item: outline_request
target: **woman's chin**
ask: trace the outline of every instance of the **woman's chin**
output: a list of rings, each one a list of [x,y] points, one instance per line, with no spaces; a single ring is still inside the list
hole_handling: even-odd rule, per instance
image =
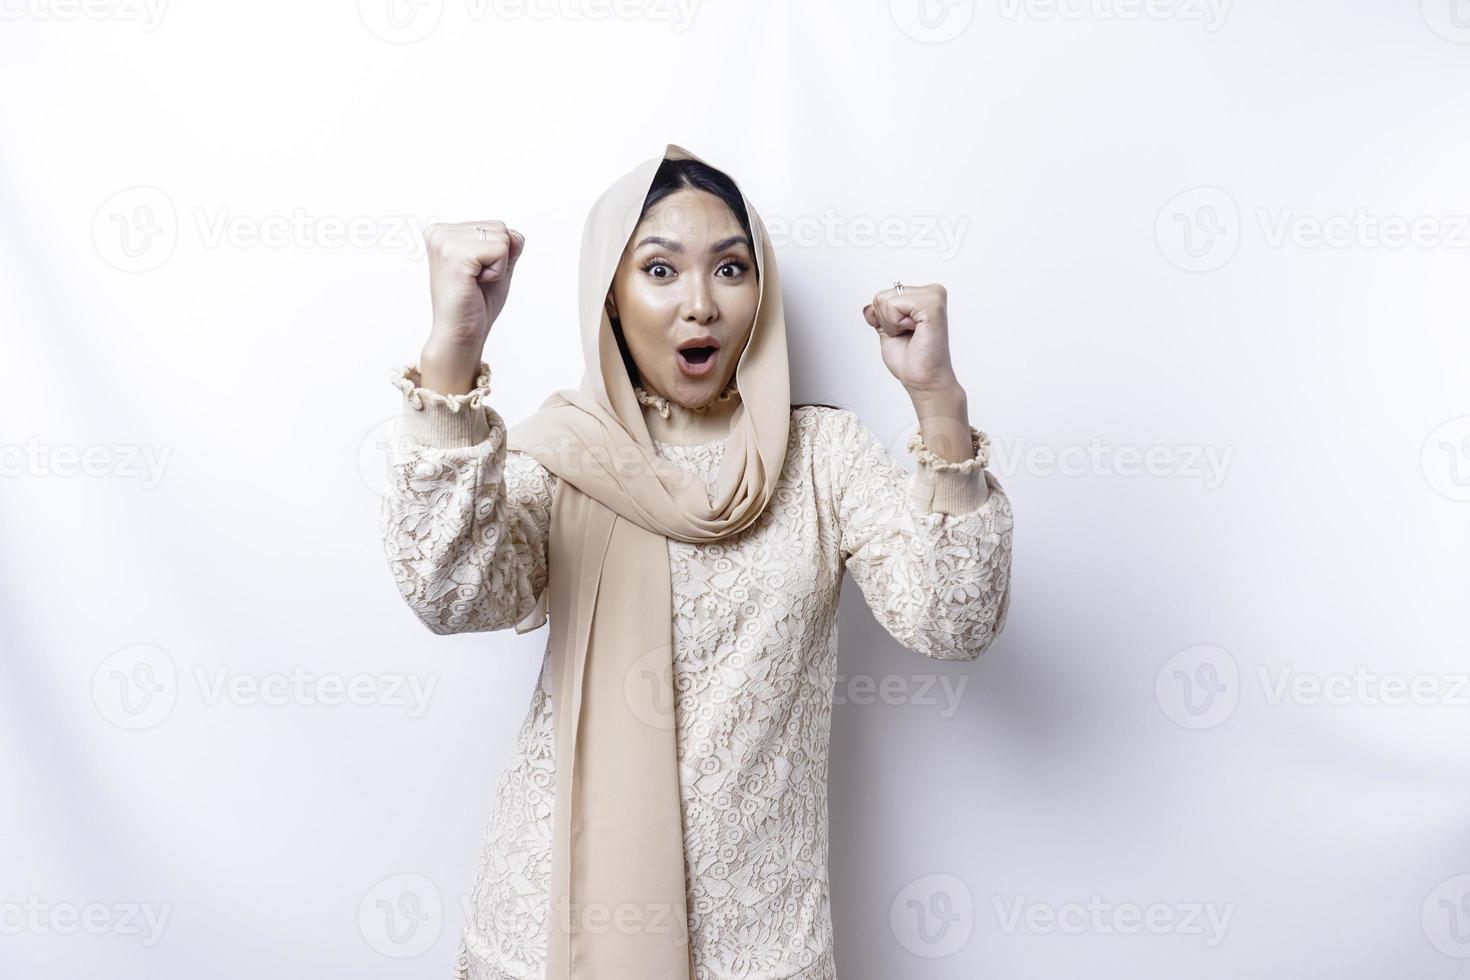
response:
[[[712,374],[706,379],[693,379],[685,377],[674,378],[670,390],[670,399],[685,408],[692,409],[704,408],[715,401],[723,386],[717,376]]]

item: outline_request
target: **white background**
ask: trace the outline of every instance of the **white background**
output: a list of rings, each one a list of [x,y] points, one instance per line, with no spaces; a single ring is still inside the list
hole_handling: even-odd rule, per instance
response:
[[[899,455],[913,415],[859,310],[893,280],[947,285],[956,365],[1016,513],[1013,597],[1007,631],[979,663],[936,664],[896,646],[846,585],[831,777],[833,913],[841,978],[1462,977],[1470,962],[1470,689],[1466,689],[1470,524],[1470,184],[1470,6],[1464,0],[1216,3],[1170,0],[747,3],[481,6],[470,0],[348,5],[0,1],[0,364],[0,790],[0,976],[22,978],[448,977],[490,795],[528,702],[546,636],[431,636],[399,601],[376,536],[382,424],[398,410],[387,368],[416,356],[429,316],[420,230],[427,221],[501,217],[528,237],[509,305],[489,340],[495,406],[512,422],[581,377],[574,314],[577,247],[586,207],[608,183],[673,141],[734,173],[776,234],[790,327],[794,399],[851,406]],[[365,704],[318,704],[330,684],[359,685]],[[432,684],[419,711],[396,683]]]

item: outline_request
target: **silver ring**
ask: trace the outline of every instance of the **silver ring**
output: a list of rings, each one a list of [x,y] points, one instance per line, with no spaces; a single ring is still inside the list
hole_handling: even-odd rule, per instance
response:
[[[900,296],[903,293],[904,287],[901,282],[895,281],[893,287]]]
[[[479,240],[488,240],[488,229],[482,226],[476,226],[477,236]]]

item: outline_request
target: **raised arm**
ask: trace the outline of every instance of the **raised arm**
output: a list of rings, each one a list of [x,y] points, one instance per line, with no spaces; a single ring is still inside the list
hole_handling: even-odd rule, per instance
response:
[[[974,458],[954,463],[932,454],[917,436],[911,445],[918,460],[915,474],[906,473],[854,412],[843,409],[828,413],[826,428],[842,555],[848,570],[878,621],[904,648],[940,660],[973,660],[985,651],[1004,628],[1009,603],[1012,515],[1010,502],[997,480]]]
[[[390,449],[390,480],[381,511],[384,551],[403,599],[431,631],[441,634],[496,630],[517,625],[535,609],[547,582],[547,545],[556,476],[527,454],[507,451],[504,420],[487,403],[490,370],[484,365],[471,393],[447,396],[418,386],[418,371],[408,367],[396,373],[394,381],[403,392],[403,410]]]
[[[390,450],[390,485],[381,510],[384,549],[402,595],[419,619],[437,634],[493,630],[515,625],[523,632],[544,622],[545,605],[537,607],[547,581],[547,545],[555,477],[531,456],[507,450],[505,422],[487,402],[490,370],[481,358],[488,333],[505,305],[514,268],[524,248],[524,237],[498,220],[436,224],[425,230],[433,319],[418,365],[397,371],[393,380],[403,393],[402,414]],[[539,618],[520,622],[535,609]]]
[[[903,471],[855,414],[844,409],[833,414],[831,458],[838,460],[835,487],[843,557],[877,618],[902,646],[937,659],[969,660],[984,652],[1003,628],[1009,604],[1012,517],[1010,503],[993,475],[984,469],[989,447],[968,421],[968,397],[955,372],[950,349],[946,287],[938,283],[907,287],[899,283],[878,292],[863,310],[863,319],[876,331],[883,362],[911,396],[920,427],[908,445],[918,464],[913,477]]]

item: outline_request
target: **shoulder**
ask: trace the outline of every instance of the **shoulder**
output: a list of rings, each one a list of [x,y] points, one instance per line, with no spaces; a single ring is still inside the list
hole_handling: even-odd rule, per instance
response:
[[[870,457],[885,455],[887,451],[879,438],[853,410],[838,406],[818,404],[793,405],[790,444],[797,447],[824,467],[832,471],[835,481],[845,479],[844,473],[855,466],[862,467]]]
[[[841,424],[839,416],[848,411],[837,406],[823,404],[806,403],[792,405],[790,420],[791,435],[788,443],[793,446],[800,446],[810,449],[830,440],[832,430]]]
[[[845,425],[858,418],[850,409],[823,403],[803,403],[792,405],[791,416],[793,425],[829,429],[836,425]]]
[[[791,452],[803,454],[792,470],[811,476],[819,500],[834,514],[846,513],[852,502],[872,497],[874,491],[870,487],[876,479],[886,484],[897,474],[901,473],[882,440],[855,411],[838,405],[793,405],[790,440]]]
[[[861,438],[875,438],[856,412],[850,409],[834,405],[809,403],[792,406],[792,429],[799,429],[809,438],[825,444],[849,445]]]

